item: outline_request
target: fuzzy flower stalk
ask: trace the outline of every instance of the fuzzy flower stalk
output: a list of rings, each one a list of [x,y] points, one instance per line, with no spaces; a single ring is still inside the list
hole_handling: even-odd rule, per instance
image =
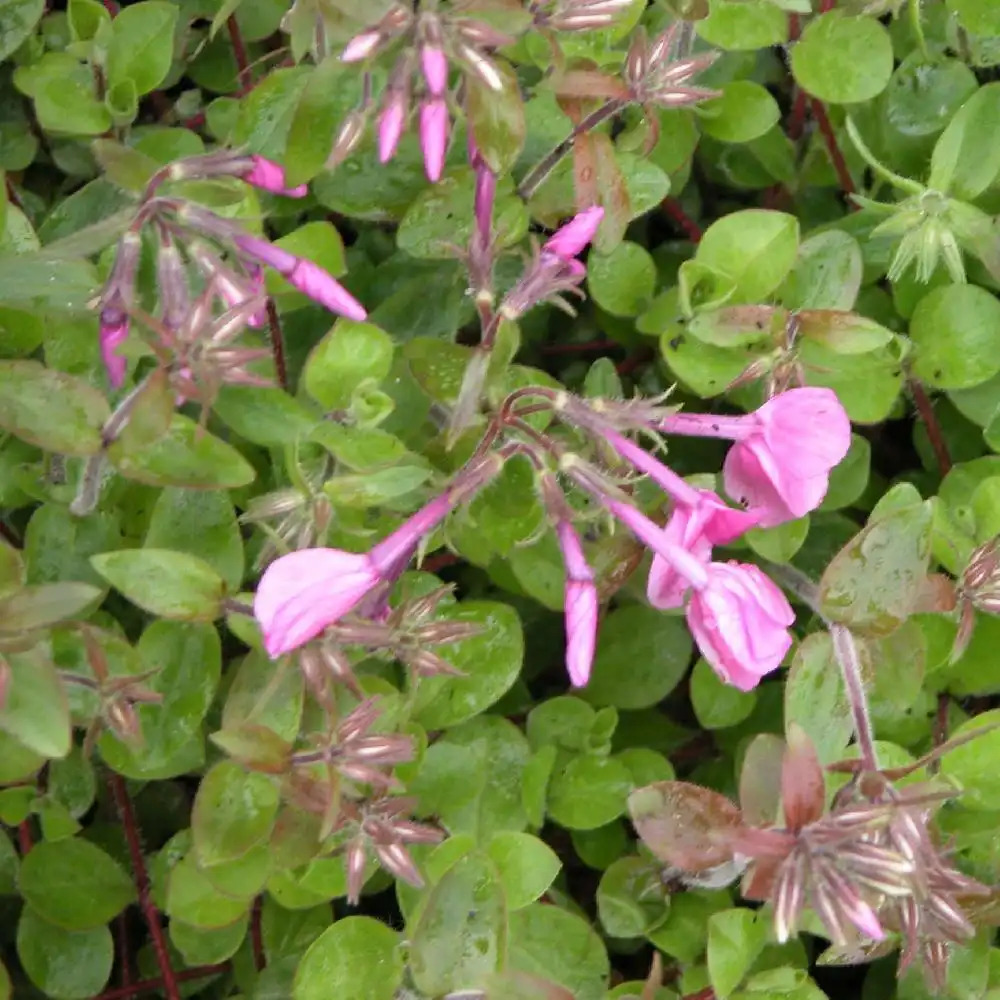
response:
[[[263,633],[265,648],[271,657],[276,657],[302,646],[361,606],[365,600],[384,593],[405,569],[425,537],[436,528],[455,507],[472,496],[498,474],[505,459],[499,451],[471,461],[460,471],[451,485],[366,553],[352,553],[330,548],[303,549],[278,558],[267,569],[260,580],[254,602],[254,613]]]
[[[193,393],[178,383],[258,382],[244,367],[261,353],[232,345],[245,326],[257,327],[267,323],[264,268],[276,270],[294,287],[337,314],[359,321],[367,317],[364,307],[321,267],[243,229],[240,225],[179,196],[159,193],[165,184],[228,175],[267,191],[291,197],[304,197],[306,186],[288,187],[282,167],[262,157],[224,150],[175,162],[157,172],[149,182],[131,225],[121,238],[100,301],[100,347],[111,384],[117,388],[124,382],[126,363],[119,351],[129,335],[131,315],[142,315],[146,325],[159,335],[152,347],[170,369],[182,397],[192,398],[212,393]],[[136,285],[144,233],[150,233],[155,251],[157,302],[155,316],[143,311]],[[216,348],[203,352],[201,345],[211,342]]]

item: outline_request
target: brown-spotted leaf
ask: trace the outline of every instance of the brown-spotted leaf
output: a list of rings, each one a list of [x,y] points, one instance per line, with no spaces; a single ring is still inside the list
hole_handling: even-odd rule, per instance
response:
[[[724,348],[736,348],[758,344],[766,340],[774,340],[783,331],[788,314],[787,310],[765,305],[741,305],[708,310],[697,313],[688,326],[687,331],[690,335],[701,342]]]
[[[507,64],[496,62],[495,67],[503,82],[503,88],[496,92],[470,73],[466,75],[467,94],[465,108],[477,147],[490,169],[498,175],[507,173],[518,159],[525,142],[526,129],[524,108],[516,78],[511,68]]]
[[[892,331],[872,320],[851,312],[823,309],[801,310],[796,315],[799,334],[822,345],[838,354],[862,354],[872,352],[890,343],[894,337]]]
[[[630,815],[642,841],[656,857],[678,868],[691,872],[700,871],[723,863],[731,859],[732,853],[729,843],[729,834],[742,826],[742,816],[737,806],[724,796],[707,788],[683,782],[662,781],[637,789],[629,796],[628,805]]]
[[[870,524],[851,540],[831,561],[819,582],[820,608],[825,617],[863,633],[879,636],[891,633],[914,611],[925,589],[930,551],[932,509],[929,501],[900,508]]]
[[[632,215],[630,199],[625,179],[615,156],[615,148],[610,138],[603,134],[595,134],[593,140],[596,168],[596,180],[599,196],[597,202],[606,210],[601,226],[592,244],[600,253],[610,253],[622,240]],[[594,201],[580,204],[594,204]]]
[[[814,745],[805,730],[795,722],[787,725],[787,746],[782,763],[781,778],[781,796],[786,825],[791,830],[798,830],[822,816],[825,800],[825,785],[823,772]]]
[[[623,99],[628,96],[628,88],[617,78],[597,70],[586,70],[578,69],[564,72],[553,78],[550,85],[557,95],[575,98],[592,98]]]
[[[772,825],[776,820],[781,799],[781,778],[785,744],[784,740],[772,733],[761,733],[754,737],[744,755],[739,785],[739,799],[744,821],[749,825],[760,826]]]

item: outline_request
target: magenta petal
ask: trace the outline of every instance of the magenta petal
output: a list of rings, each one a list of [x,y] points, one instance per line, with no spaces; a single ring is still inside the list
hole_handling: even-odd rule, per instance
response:
[[[101,355],[112,387],[118,389],[124,382],[127,366],[126,360],[117,353],[117,348],[128,339],[129,327],[129,322],[127,317],[116,318],[112,320],[101,319],[99,338]]]
[[[363,306],[327,272],[317,264],[304,258],[299,258],[297,263],[287,278],[294,287],[333,312],[359,322],[366,319],[367,314]]]
[[[751,440],[734,443],[728,452],[723,467],[723,475],[726,492],[736,501],[746,506],[758,516],[760,527],[771,527],[795,519],[798,515],[790,510],[784,498],[762,464],[756,451],[752,446]]]
[[[422,71],[429,93],[435,97],[440,97],[444,92],[447,86],[448,68],[447,58],[442,50],[436,46],[426,44],[421,50],[420,54]]]
[[[574,258],[591,242],[599,227],[604,215],[604,209],[596,205],[579,213],[569,222],[558,230],[544,245],[543,249],[564,259]]]
[[[353,554],[334,549],[318,548],[297,551],[276,560],[265,571],[258,586],[254,602],[254,613],[262,629],[266,650],[271,657],[276,657],[305,644],[353,609],[380,580],[367,555]]]
[[[405,122],[406,110],[404,102],[400,99],[394,99],[385,107],[378,120],[378,154],[379,162],[384,164],[390,161],[394,156],[402,134]]]
[[[595,651],[599,610],[599,601],[596,587],[592,581],[567,580],[565,592],[566,665],[571,684],[575,687],[585,686],[589,679]]]
[[[381,34],[377,31],[367,31],[354,36],[347,44],[341,55],[341,61],[348,63],[360,61],[369,57],[379,45],[381,40]]]
[[[448,135],[448,112],[446,103],[440,99],[434,99],[423,103],[420,112],[420,140],[423,153],[426,175],[431,182],[438,182],[443,172]]]
[[[251,156],[253,166],[250,171],[243,175],[243,179],[258,188],[291,197],[299,198],[308,195],[308,187],[304,184],[291,188],[286,187],[285,174],[284,169],[279,165],[258,155]]]

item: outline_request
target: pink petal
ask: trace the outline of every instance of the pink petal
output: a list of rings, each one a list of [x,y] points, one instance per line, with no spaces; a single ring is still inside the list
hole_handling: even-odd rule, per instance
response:
[[[393,97],[380,115],[378,122],[378,154],[379,162],[384,164],[390,161],[394,156],[402,134],[405,122],[406,110],[404,101],[400,98]]]
[[[309,641],[353,609],[380,580],[367,556],[349,553],[334,549],[318,548],[297,551],[276,560],[265,571],[258,586],[254,602],[254,613],[261,627],[267,652],[273,658],[298,647]]]
[[[578,213],[572,220],[558,230],[544,245],[543,249],[563,259],[575,258],[591,242],[599,227],[604,215],[604,208],[595,206]]]
[[[726,491],[733,499],[746,506],[757,515],[760,527],[771,527],[795,519],[798,515],[790,510],[784,498],[760,461],[758,454],[749,441],[736,442],[727,453],[723,468],[723,478]]]
[[[297,198],[303,197],[308,194],[308,187],[304,183],[292,188],[286,187],[285,174],[283,167],[261,156],[255,155],[251,157],[254,165],[243,177],[245,181],[261,189]]]
[[[599,611],[598,593],[592,581],[568,580],[565,590],[566,666],[573,687],[582,687],[588,682],[594,657]]]
[[[359,322],[366,319],[367,314],[363,306],[327,272],[317,264],[304,258],[299,258],[297,264],[287,276],[290,283],[309,297],[333,312]]]
[[[348,63],[360,61],[369,57],[379,45],[381,40],[381,34],[377,31],[365,31],[353,37],[347,44],[341,55],[341,61]]]
[[[118,389],[124,382],[127,366],[126,360],[117,353],[117,348],[128,339],[129,323],[127,316],[110,320],[101,319],[99,338],[101,355],[112,387]]]
[[[763,431],[766,444],[779,462],[793,463],[798,477],[806,478],[828,472],[844,458],[851,445],[851,431],[849,418],[833,390],[820,387],[801,387],[791,389],[770,399],[756,411],[756,417]]]
[[[420,112],[420,140],[423,153],[426,177],[433,183],[439,180],[443,172],[448,135],[448,112],[446,103],[439,98],[423,103]]]
[[[440,97],[446,89],[448,73],[448,62],[444,53],[438,46],[426,45],[421,50],[420,55],[422,71],[429,93],[435,97]]]

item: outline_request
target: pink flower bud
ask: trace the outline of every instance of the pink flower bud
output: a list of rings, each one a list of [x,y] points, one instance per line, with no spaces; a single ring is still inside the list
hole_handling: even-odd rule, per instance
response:
[[[423,46],[420,51],[421,68],[429,93],[434,97],[439,97],[443,95],[447,86],[448,70],[448,60],[441,48],[435,45],[428,44]]]
[[[743,691],[752,690],[764,676],[779,667],[792,642],[788,629],[794,621],[794,613],[780,589],[757,566],[730,562],[709,564],[705,586],[695,588],[687,609],[688,625],[703,655],[723,681]]]
[[[566,667],[573,687],[584,687],[589,679],[595,650],[599,611],[599,599],[592,572],[586,561],[578,535],[569,521],[559,521],[556,529],[566,569],[565,603],[566,653]]]
[[[543,246],[543,251],[553,254],[565,260],[575,258],[591,241],[596,233],[604,215],[604,209],[596,205],[579,213],[573,219],[558,230]]]
[[[445,155],[447,147],[449,122],[447,105],[443,99],[436,98],[423,103],[420,112],[420,137],[424,160],[426,177],[433,183],[439,180],[443,172]]]
[[[299,258],[294,268],[286,277],[293,286],[331,311],[357,322],[364,321],[367,317],[367,311],[347,290],[321,267],[308,259]]]
[[[349,63],[361,61],[370,57],[382,42],[382,33],[376,30],[367,30],[353,37],[347,44],[340,57],[342,62]]]
[[[290,197],[298,198],[305,197],[308,193],[308,185],[302,184],[290,189],[286,185],[284,170],[282,166],[258,155],[251,155],[253,165],[249,171],[242,176],[245,181],[258,188]]]
[[[123,384],[126,371],[126,360],[117,353],[117,348],[127,340],[129,329],[128,315],[122,310],[109,305],[101,312],[99,339],[101,355],[112,387],[116,389]]]
[[[378,154],[379,162],[384,164],[390,161],[394,156],[402,134],[405,122],[407,106],[407,99],[405,94],[393,91],[378,120]]]

